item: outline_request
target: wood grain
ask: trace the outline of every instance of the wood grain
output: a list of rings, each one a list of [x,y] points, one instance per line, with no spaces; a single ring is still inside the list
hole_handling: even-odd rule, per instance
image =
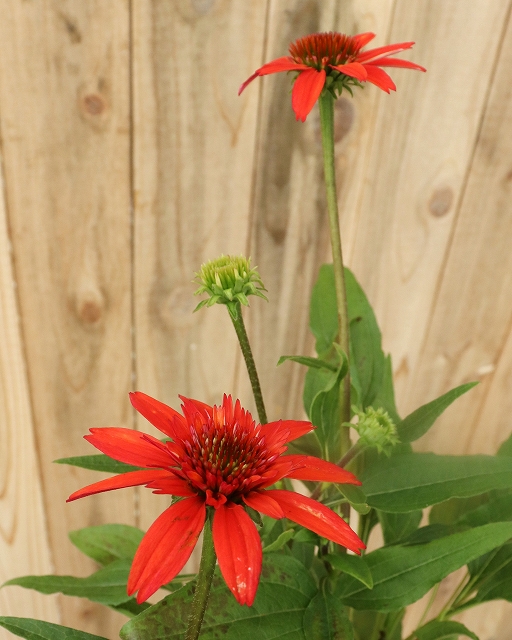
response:
[[[79,527],[110,521],[133,522],[133,491],[100,497],[66,505],[65,500],[72,491],[97,479],[93,474],[55,465],[51,461],[59,457],[93,452],[82,439],[89,427],[130,423],[132,414],[127,399],[131,374],[129,125],[128,2],[105,3],[93,0],[89,2],[4,3],[0,28],[0,112],[8,213],[37,444],[44,490],[45,508],[56,573],[85,575],[95,567],[72,548],[66,532]],[[116,635],[121,620],[102,607],[80,600],[62,599],[62,623],[103,635]]]

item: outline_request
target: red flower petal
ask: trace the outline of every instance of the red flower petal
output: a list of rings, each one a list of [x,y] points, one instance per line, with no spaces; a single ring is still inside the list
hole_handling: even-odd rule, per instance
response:
[[[367,32],[359,34],[353,36],[353,39],[360,48],[364,47],[367,44],[376,37],[376,34],[375,34],[371,32]]]
[[[182,500],[172,505],[157,518],[143,538],[134,558],[128,581],[127,591],[130,596],[138,589],[137,602],[142,603],[162,586],[173,579],[183,567],[189,558],[197,542],[198,537],[204,525],[206,514],[204,499],[197,497]]]
[[[280,519],[285,517],[285,513],[278,503],[265,492],[253,491],[243,497],[244,502],[250,507],[274,519]]]
[[[346,75],[354,78],[360,81],[366,81],[367,77],[367,72],[364,66],[358,62],[347,63],[347,64],[332,66],[332,68]]]
[[[73,493],[66,501],[70,502],[80,498],[99,493],[116,489],[144,485],[156,480],[169,476],[169,471],[159,469],[157,470],[149,470],[135,471],[117,475],[87,486]]]
[[[275,437],[280,444],[285,444],[302,436],[314,430],[315,428],[312,423],[307,421],[287,420],[281,420],[268,423],[261,428],[261,434],[268,438]]]
[[[426,69],[420,65],[414,63],[407,60],[398,59],[398,58],[383,57],[365,63],[365,67],[368,68],[368,65],[376,66],[381,67],[388,67],[407,68],[421,71],[426,72]]]
[[[178,421],[184,425],[186,424],[182,415],[167,405],[141,392],[134,392],[129,394],[131,402],[134,408],[150,422],[154,426],[163,433],[174,439],[174,432],[173,425],[174,419],[178,419]]]
[[[415,43],[413,42],[405,42],[403,43],[391,44],[366,51],[362,52],[357,55],[357,61],[363,63],[383,54],[390,53],[397,53],[411,48]]]
[[[253,73],[239,88],[238,95],[240,95],[243,91],[256,77],[280,72],[287,71],[302,70],[311,69],[307,65],[298,63],[288,56],[284,56],[265,64]]]
[[[221,572],[228,586],[240,604],[252,605],[256,594],[261,570],[262,558],[262,551],[260,537],[252,520],[240,505],[230,503],[215,510],[212,529],[214,544]]]
[[[335,464],[313,456],[299,455],[284,456],[284,460],[291,459],[297,466],[285,476],[292,479],[328,482],[333,482],[343,484],[361,485],[362,483],[356,478],[354,474],[339,467]]]
[[[282,508],[287,518],[313,531],[319,535],[335,542],[359,554],[361,549],[366,549],[365,545],[356,534],[342,518],[326,506],[308,497],[290,491],[280,490],[269,490],[265,493],[277,501]]]
[[[388,74],[378,67],[368,64],[365,67],[368,74],[367,81],[377,86],[388,93],[392,90],[396,90],[396,86],[393,81]]]
[[[296,119],[304,122],[312,109],[320,94],[324,86],[326,74],[325,70],[318,71],[314,69],[308,68],[308,70],[301,72],[295,81],[292,91],[292,107],[296,115]]]
[[[107,427],[103,428],[94,428],[90,429],[91,434],[83,437],[95,447],[113,459],[129,464],[147,467],[167,467],[174,463],[170,455],[161,450],[161,443],[155,438],[146,434],[129,429],[118,427]]]
[[[147,484],[147,488],[152,489],[154,494],[159,494],[171,495],[181,497],[190,497],[198,495],[190,487],[187,482],[173,475],[174,476],[168,475],[164,478],[159,478]]]

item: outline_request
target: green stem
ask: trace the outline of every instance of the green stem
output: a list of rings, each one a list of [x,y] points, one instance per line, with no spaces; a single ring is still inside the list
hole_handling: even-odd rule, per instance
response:
[[[188,627],[185,640],[197,640],[199,635],[206,609],[209,596],[216,563],[216,556],[213,541],[210,519],[207,517],[203,533],[203,542],[202,553],[195,591],[188,623]]]
[[[240,303],[236,302],[232,307],[228,305],[228,310],[235,329],[246,364],[258,413],[260,424],[267,424],[267,417],[258,376],[248,337],[243,320]]]
[[[338,212],[335,173],[334,132],[334,99],[328,91],[324,90],[319,99],[320,120],[321,128],[325,179],[330,232],[336,292],[339,331],[338,342],[348,358],[350,354],[349,341],[349,329],[345,280]],[[342,456],[350,447],[350,438],[348,429],[341,427],[341,423],[350,421],[350,376],[348,372],[343,381],[343,385],[340,396],[340,408],[341,450]]]

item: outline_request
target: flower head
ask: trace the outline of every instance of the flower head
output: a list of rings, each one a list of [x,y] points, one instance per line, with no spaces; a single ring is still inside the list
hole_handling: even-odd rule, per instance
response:
[[[202,265],[200,270],[196,275],[196,282],[201,285],[194,295],[207,293],[209,297],[198,304],[195,311],[205,306],[212,306],[216,303],[225,304],[230,308],[238,303],[248,306],[247,296],[254,295],[267,299],[262,292],[266,290],[256,268],[251,268],[250,259],[243,256],[226,256],[221,256]]]
[[[284,71],[298,71],[292,91],[292,107],[296,115],[296,119],[304,122],[324,88],[328,89],[335,98],[344,88],[351,92],[351,86],[359,86],[363,82],[370,82],[388,93],[397,87],[382,67],[399,67],[426,71],[423,67],[408,61],[389,57],[412,47],[414,42],[399,43],[380,47],[362,52],[362,48],[376,36],[372,33],[364,33],[352,36],[333,32],[312,34],[299,39],[289,47],[289,55],[274,60],[262,66],[240,86],[239,95],[256,77]]]
[[[141,392],[129,394],[133,406],[171,440],[163,442],[147,434],[123,428],[95,428],[84,438],[105,454],[119,461],[145,468],[115,476],[88,486],[72,494],[68,501],[101,492],[125,487],[145,485],[158,494],[169,494],[179,498],[159,516],[146,533],[135,555],[128,582],[128,594],[138,591],[137,602],[142,602],[177,575],[190,556],[205,522],[208,507],[213,513],[213,540],[221,572],[228,586],[240,604],[252,605],[256,593],[262,562],[261,541],[255,525],[244,508],[249,507],[275,519],[286,517],[328,539],[359,553],[366,546],[340,516],[322,504],[292,491],[269,489],[271,485],[283,478],[341,483],[360,484],[354,475],[326,461],[306,455],[283,455],[287,443],[311,431],[315,427],[309,422],[286,420],[260,425],[230,396],[224,396],[221,406],[210,406],[198,401],[182,397],[182,414]]]

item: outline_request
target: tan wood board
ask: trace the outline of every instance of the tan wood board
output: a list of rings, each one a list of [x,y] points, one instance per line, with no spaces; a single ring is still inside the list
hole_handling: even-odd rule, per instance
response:
[[[95,567],[72,547],[66,535],[70,530],[107,521],[133,522],[133,491],[86,499],[66,506],[65,500],[72,491],[99,478],[96,474],[53,464],[55,458],[95,452],[81,439],[90,426],[127,425],[133,420],[127,397],[131,375],[129,128],[128,2],[91,2],[4,3],[0,28],[0,106],[6,194],[28,374],[51,549],[57,574],[87,575]],[[86,601],[62,598],[62,623],[99,634],[115,636],[120,625],[118,615]]]
[[[35,446],[30,401],[13,277],[10,242],[8,236],[2,175],[0,171],[0,335],[3,339],[0,354],[0,584],[19,575],[30,574],[48,574],[52,572],[52,556],[48,539],[39,469]],[[43,596],[19,587],[8,587],[0,591],[0,611],[5,615],[33,617],[59,623],[59,613],[56,598]],[[0,630],[0,637],[10,635],[4,630]]]

